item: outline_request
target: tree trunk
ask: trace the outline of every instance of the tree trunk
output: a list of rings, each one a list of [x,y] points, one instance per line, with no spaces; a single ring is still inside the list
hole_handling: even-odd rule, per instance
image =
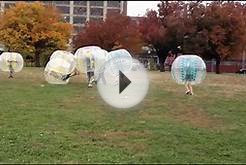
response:
[[[38,50],[36,48],[35,55],[35,67],[41,67],[40,60],[40,54]]]
[[[218,53],[216,51],[216,74],[220,74],[220,63],[221,59]]]
[[[216,60],[216,74],[220,74],[220,64],[221,60],[220,57],[217,57]]]
[[[163,56],[160,56],[158,55],[160,66],[160,72],[165,72],[164,61],[164,60]]]
[[[159,59],[160,68],[160,72],[165,72],[165,69],[164,64],[165,58],[167,55],[165,54],[167,54],[165,50],[163,49],[156,49],[157,51],[156,52]]]
[[[217,47],[218,46],[214,45],[209,39],[208,44],[209,48],[210,46],[210,51],[213,57],[215,57],[216,63],[216,74],[220,74],[220,66],[221,58],[218,52],[216,51]]]

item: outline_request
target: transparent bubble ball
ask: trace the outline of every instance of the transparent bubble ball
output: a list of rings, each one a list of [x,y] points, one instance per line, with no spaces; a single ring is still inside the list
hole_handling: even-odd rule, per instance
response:
[[[64,59],[67,61],[69,61],[73,62],[75,59],[74,60],[74,55],[71,53],[67,51],[61,50],[58,50],[54,51],[50,57],[50,60],[55,58],[59,58]]]
[[[0,56],[0,68],[2,71],[9,72],[11,67],[13,67],[11,68],[15,71],[13,72],[19,72],[23,69],[24,63],[24,61],[22,55],[16,52],[3,52]],[[10,67],[10,65],[11,65],[13,66]]]
[[[202,58],[196,55],[180,55],[182,56],[178,56],[174,61],[171,68],[171,74],[173,79],[179,84],[184,84],[188,82],[193,85],[198,84],[199,84],[205,79],[206,75],[206,65]]]
[[[115,74],[115,71],[119,70],[123,72],[127,72],[131,70],[133,63],[133,59],[131,55],[127,50],[123,49],[118,49],[120,50],[115,50],[108,53],[107,60],[108,62],[109,60],[109,68],[111,69],[112,73],[117,75],[118,73],[117,71]]]
[[[69,78],[64,81],[63,79],[66,75],[71,73],[74,71],[76,64],[73,54],[72,54],[69,52],[59,51],[55,51],[55,56],[51,56],[50,60],[47,64],[44,71],[44,76],[46,81],[51,84],[66,84],[69,82]],[[59,52],[61,53],[59,56]],[[53,53],[52,55],[54,55]],[[64,55],[65,54],[67,55]]]
[[[97,71],[99,69],[102,62],[100,61],[103,61],[105,52],[100,47],[96,46],[84,46],[86,47],[82,47],[76,50],[75,55],[74,53],[76,64],[76,68],[79,72],[84,73],[95,70],[95,67],[97,67]],[[100,57],[101,55],[101,59]]]

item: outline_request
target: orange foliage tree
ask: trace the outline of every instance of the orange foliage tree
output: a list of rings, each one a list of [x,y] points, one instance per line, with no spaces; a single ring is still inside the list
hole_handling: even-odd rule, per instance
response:
[[[240,53],[241,55],[244,48],[245,50],[245,42],[246,28],[245,24],[246,20],[245,14],[245,5],[237,2],[226,2],[220,1],[222,2],[212,2],[206,6],[203,17],[200,22],[200,28],[206,33],[208,42],[206,51],[204,52],[204,56],[208,58],[215,58],[216,62],[216,73],[220,73],[219,65],[221,60],[232,59],[236,59]]]
[[[113,50],[115,46],[121,45],[121,47],[126,49],[129,50],[132,54],[136,54],[142,51],[141,49],[143,44],[140,33],[135,22],[131,21],[130,17],[123,15],[119,13],[108,13],[107,18],[103,21],[89,21],[86,25],[84,29],[74,38],[73,42],[76,48],[83,47],[81,46],[95,45],[99,46],[104,49],[108,51],[109,51]]]
[[[163,1],[157,6],[159,7],[158,12],[154,11],[150,11],[146,13],[146,17],[141,22],[139,28],[144,40],[148,44],[152,44],[156,50],[160,60],[160,65],[162,66],[168,50],[175,50],[177,45],[181,45],[184,54],[196,54],[202,56],[207,59],[216,59],[216,73],[220,73],[219,66],[221,60],[234,59],[240,55],[245,50],[246,40],[246,4],[242,4],[238,2],[226,1],[215,1],[205,5],[201,1],[184,3],[182,2],[174,2]]]
[[[19,52],[24,56],[33,56],[35,61],[35,66],[41,66],[40,61],[40,57],[43,51],[47,51],[47,49],[51,49],[51,51],[57,49],[66,49],[71,33],[72,29],[71,25],[62,21],[60,12],[55,7],[51,6],[45,7],[43,3],[38,2],[32,3],[18,2],[15,6],[8,9],[1,15],[0,20],[0,39],[6,46],[10,51],[14,51]]]

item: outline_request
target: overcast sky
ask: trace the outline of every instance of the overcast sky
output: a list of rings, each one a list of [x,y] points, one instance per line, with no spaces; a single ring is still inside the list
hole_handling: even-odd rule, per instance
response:
[[[127,1],[127,15],[130,16],[144,16],[146,12],[147,9],[152,9],[156,10],[158,9],[157,4],[161,2],[159,1]],[[204,4],[211,2],[209,1],[203,1]],[[246,3],[245,1],[234,1],[237,2]]]
[[[159,1],[127,1],[127,15],[130,16],[143,16],[146,12],[147,9],[152,9],[157,10],[157,4],[161,2]]]

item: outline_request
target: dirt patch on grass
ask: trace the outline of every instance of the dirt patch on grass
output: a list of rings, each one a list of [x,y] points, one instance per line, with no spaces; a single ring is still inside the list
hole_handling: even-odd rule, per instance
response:
[[[179,110],[172,111],[170,114],[174,119],[180,122],[186,123],[192,125],[193,127],[204,128],[210,128],[214,129],[218,128],[222,126],[222,120],[218,118],[214,117],[199,109],[191,106],[185,109],[181,110],[177,111]]]

